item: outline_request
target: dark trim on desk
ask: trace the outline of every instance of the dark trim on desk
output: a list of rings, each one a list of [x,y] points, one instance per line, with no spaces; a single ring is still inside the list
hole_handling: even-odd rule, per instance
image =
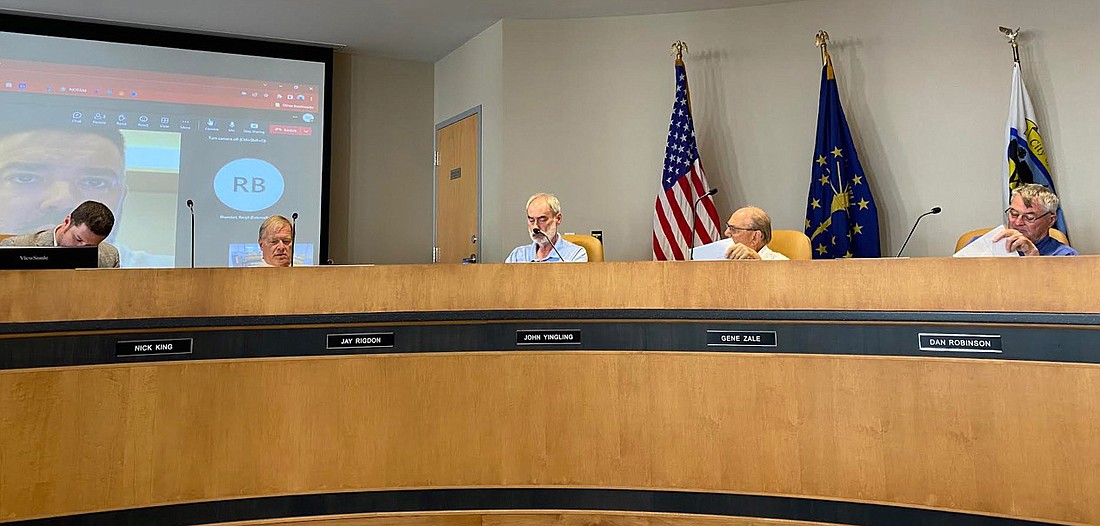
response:
[[[692,514],[790,520],[842,525],[875,526],[1034,526],[1054,523],[894,505],[794,497],[679,491],[569,488],[472,488],[468,489],[432,489],[372,491],[264,497],[166,505],[9,522],[6,526],[181,526],[285,518],[302,518],[371,513],[459,511],[542,510],[603,511]]]
[[[192,318],[0,325],[0,370],[101,365],[147,362],[356,355],[476,352],[557,351],[563,352],[612,351],[806,354],[817,355],[985,359],[1100,364],[1100,316],[1079,314],[1017,314],[809,311],[560,310],[556,311],[479,311],[243,317]],[[919,341],[921,333],[993,335],[1004,348],[996,353],[960,350],[940,351],[924,348]],[[120,341],[190,339],[194,348],[185,354],[127,355],[116,350]],[[707,331],[774,332],[775,346],[708,344]],[[518,331],[562,329],[578,329],[577,340],[561,344],[517,345]],[[386,346],[334,348],[328,340],[328,336],[391,332]]]

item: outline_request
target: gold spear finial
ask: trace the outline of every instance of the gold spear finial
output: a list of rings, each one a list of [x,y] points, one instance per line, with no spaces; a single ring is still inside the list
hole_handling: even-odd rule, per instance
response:
[[[670,54],[671,55],[675,56],[677,60],[682,60],[683,54],[688,52],[688,46],[684,41],[677,40],[671,45]]]
[[[1001,33],[1003,33],[1011,46],[1013,51],[1013,56],[1014,62],[1018,64],[1020,62],[1018,50],[1017,40],[1020,30],[1019,26],[1014,30],[1000,25],[999,29]]]
[[[823,66],[827,61],[827,49],[829,38],[827,31],[823,30],[819,30],[815,36],[815,42],[816,46],[820,48]]]

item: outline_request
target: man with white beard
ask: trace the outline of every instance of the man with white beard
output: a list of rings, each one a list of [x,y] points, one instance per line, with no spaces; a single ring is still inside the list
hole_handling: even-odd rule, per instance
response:
[[[547,262],[588,262],[588,255],[584,248],[562,238],[558,233],[558,228],[562,220],[561,207],[559,200],[553,194],[539,193],[530,197],[526,205],[529,235],[534,243],[516,247],[507,258],[506,263]]]

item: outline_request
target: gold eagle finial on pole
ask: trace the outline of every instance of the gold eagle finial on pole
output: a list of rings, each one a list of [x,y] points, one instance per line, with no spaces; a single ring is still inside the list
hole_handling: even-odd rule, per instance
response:
[[[1000,25],[999,30],[1005,36],[1013,51],[1013,59],[1016,64],[1020,63],[1019,55],[1018,51],[1017,38],[1021,29],[1018,26],[1015,30]]]
[[[677,61],[682,60],[683,54],[688,52],[688,46],[684,41],[678,40],[671,44],[670,55],[675,56]]]
[[[823,30],[819,30],[815,35],[815,45],[820,48],[823,66],[827,63],[827,49],[829,38],[827,31]]]

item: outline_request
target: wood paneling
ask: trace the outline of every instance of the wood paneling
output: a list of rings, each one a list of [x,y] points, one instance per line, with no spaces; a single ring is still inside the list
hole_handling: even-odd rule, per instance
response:
[[[506,265],[502,264],[292,268],[44,271],[0,271],[0,319],[10,322],[246,315],[558,308],[627,309],[784,309],[1100,313],[1100,255],[1068,258],[1010,258],[744,262],[643,262],[572,265]],[[550,294],[532,294],[531,283],[569,283]],[[1022,276],[1042,276],[1042,292],[1028,292],[1030,283]]]
[[[494,486],[565,486],[702,490],[880,502],[1096,524],[1100,518],[1100,367],[1084,364],[834,356],[625,352],[556,352],[396,355],[172,363],[0,371],[0,520],[169,503],[254,496],[391,488]]]

